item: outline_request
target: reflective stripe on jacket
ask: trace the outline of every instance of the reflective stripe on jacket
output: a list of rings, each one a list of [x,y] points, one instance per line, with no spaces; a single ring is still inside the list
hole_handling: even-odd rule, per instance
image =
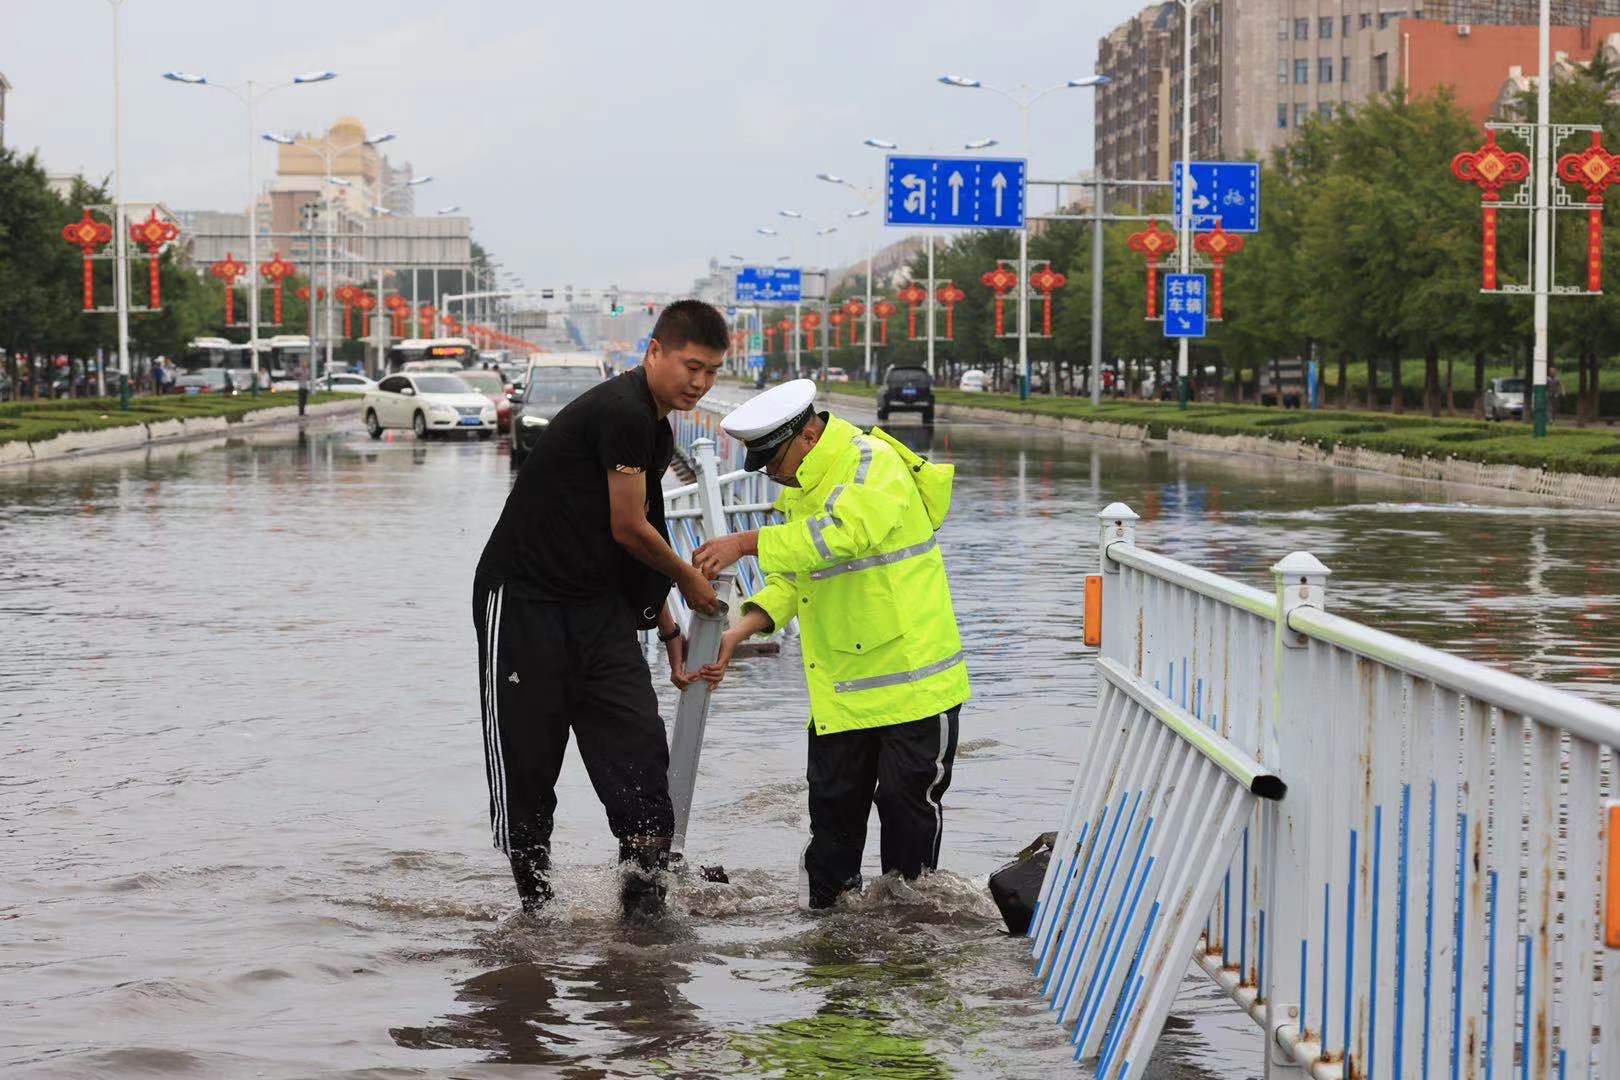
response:
[[[787,521],[759,530],[758,557],[767,584],[744,603],[762,609],[779,628],[797,615],[813,722],[819,735],[914,721],[964,703],[971,689],[935,527],[912,473],[931,469],[934,506],[948,506],[950,470],[912,457],[910,466],[882,433],[867,435],[838,417],[829,417],[824,432],[798,468],[799,488],[786,488],[775,503]]]

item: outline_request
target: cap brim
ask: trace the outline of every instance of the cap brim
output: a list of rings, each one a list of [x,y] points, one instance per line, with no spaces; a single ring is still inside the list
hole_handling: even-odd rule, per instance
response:
[[[746,452],[743,468],[747,471],[756,472],[764,470],[781,450],[783,444],[779,443],[773,446],[756,450],[751,449]]]

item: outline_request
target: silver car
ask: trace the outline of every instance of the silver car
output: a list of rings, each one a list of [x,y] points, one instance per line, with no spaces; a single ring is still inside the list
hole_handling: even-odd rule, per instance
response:
[[[1525,381],[1521,378],[1496,378],[1490,380],[1485,391],[1483,412],[1487,420],[1501,420],[1510,418],[1522,420],[1524,415]]]

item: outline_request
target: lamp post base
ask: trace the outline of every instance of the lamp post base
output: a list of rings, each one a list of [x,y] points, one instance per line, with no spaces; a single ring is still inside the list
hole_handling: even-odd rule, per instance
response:
[[[1190,377],[1187,375],[1181,375],[1178,379],[1178,407],[1183,410],[1189,408],[1190,392]]]
[[[1548,408],[1547,389],[1545,385],[1537,385],[1533,387],[1532,400],[1533,437],[1541,438],[1546,436],[1548,429]]]
[[[120,403],[119,407],[121,411],[129,411],[131,407],[131,403],[132,397],[129,382],[128,374],[120,372],[120,391],[119,393]]]
[[[1020,372],[1019,379],[1019,396],[1021,401],[1025,401],[1029,399],[1030,385],[1029,375]]]

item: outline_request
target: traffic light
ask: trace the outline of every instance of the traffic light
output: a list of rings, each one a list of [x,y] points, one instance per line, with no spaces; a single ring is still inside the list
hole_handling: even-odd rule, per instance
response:
[[[652,303],[648,303],[646,306],[646,314],[650,316],[654,315],[656,312],[656,305]]]
[[[617,318],[624,310],[623,306],[617,296],[610,296],[610,317]]]

